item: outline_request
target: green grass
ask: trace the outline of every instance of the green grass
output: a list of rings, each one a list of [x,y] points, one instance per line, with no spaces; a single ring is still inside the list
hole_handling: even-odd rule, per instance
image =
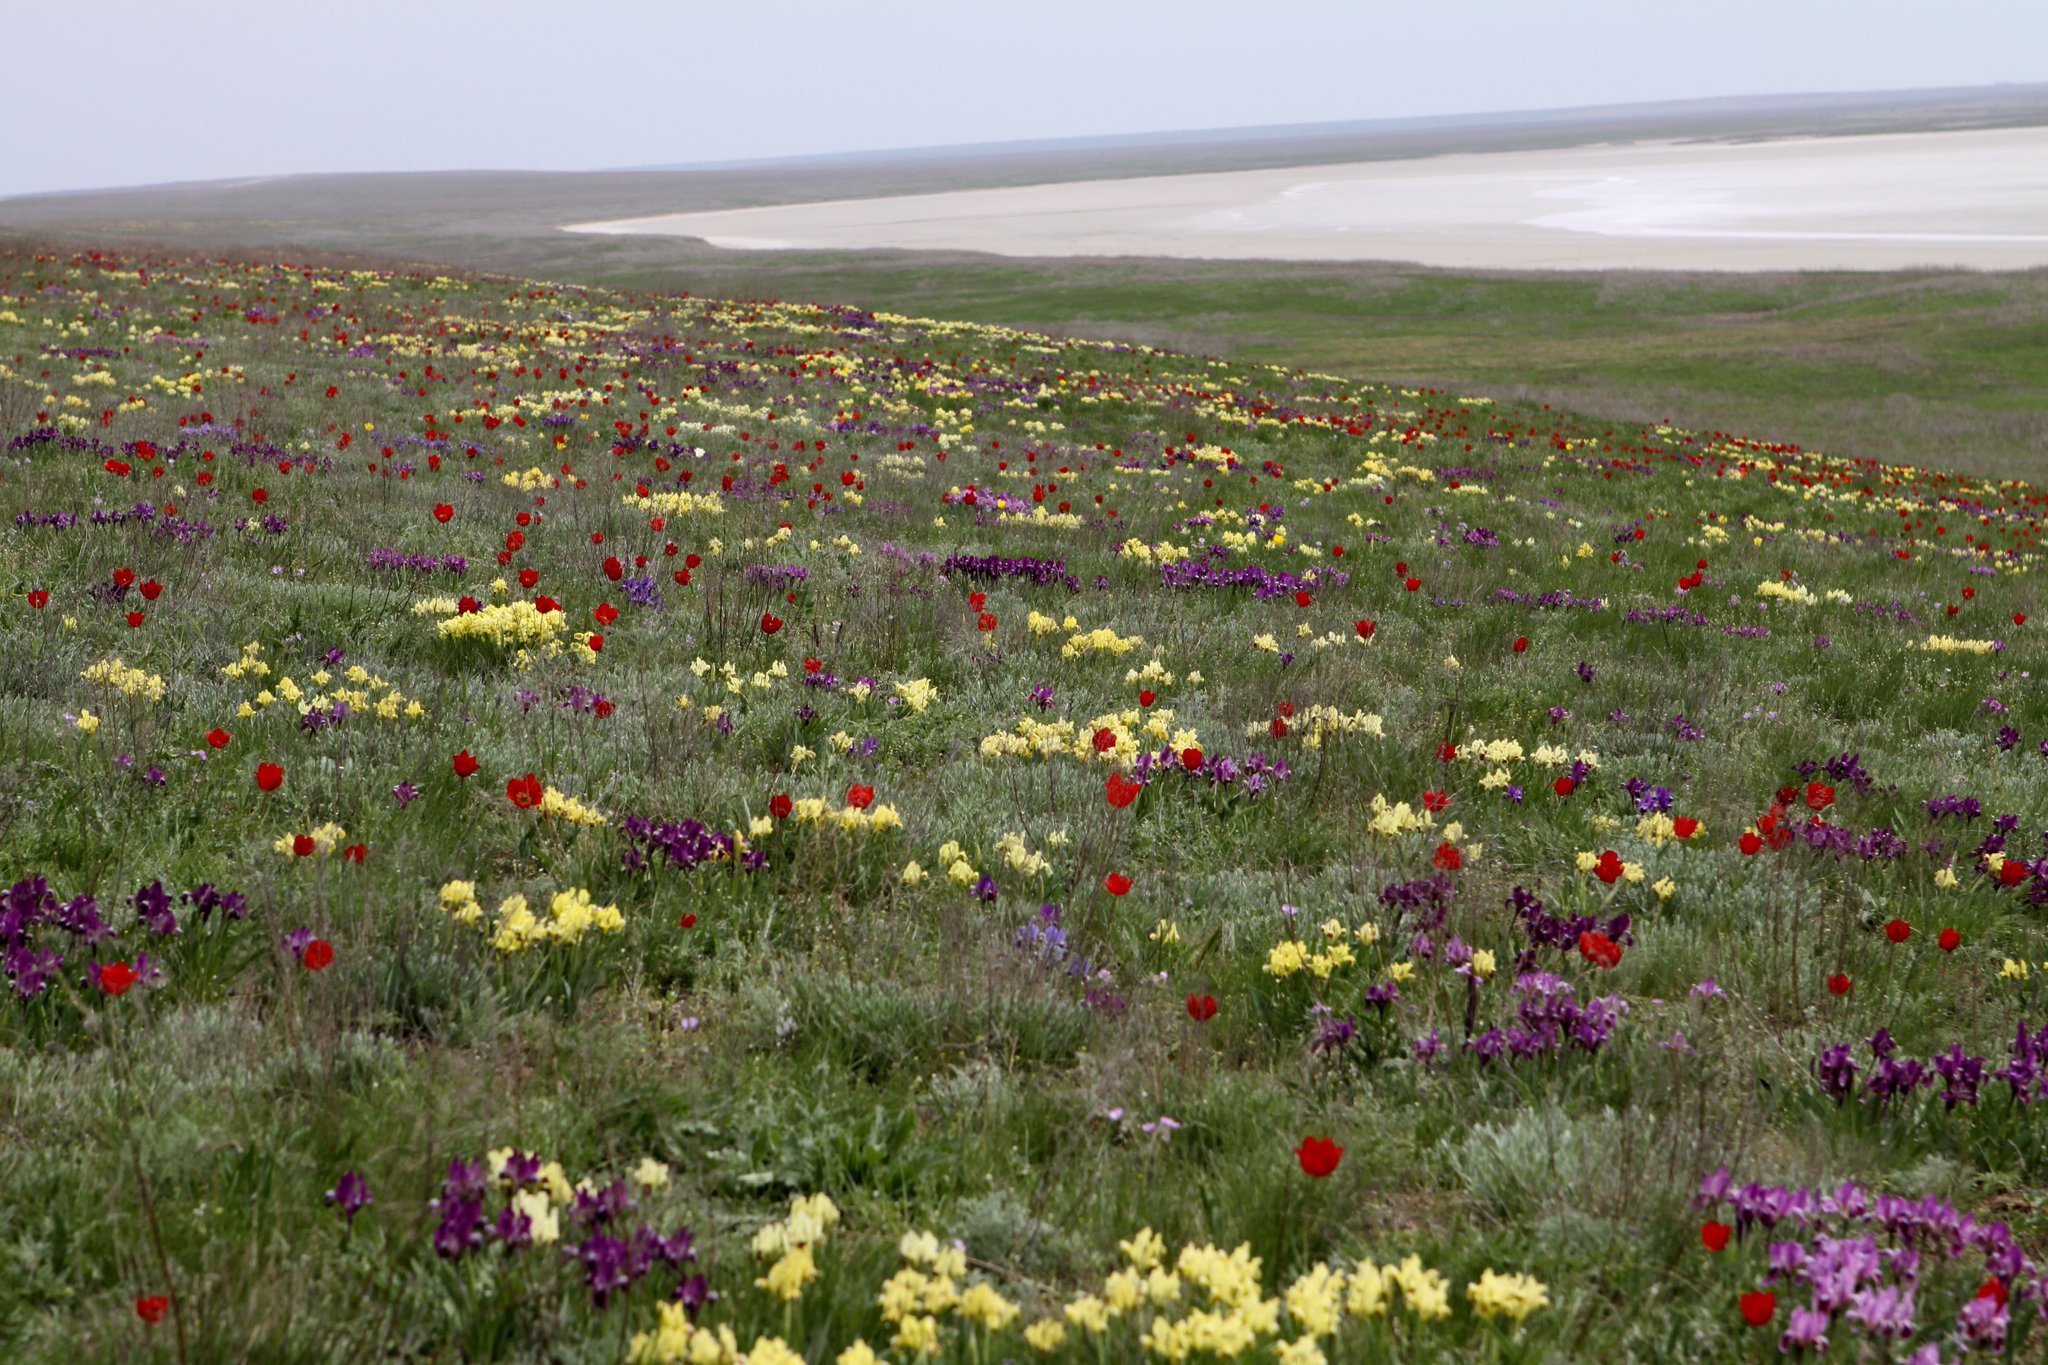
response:
[[[1940,1199],[2048,1246],[2041,1115],[1996,1079],[1951,1112],[1933,1086],[1884,1105],[1822,1092],[1815,1057],[1886,1027],[1917,1060],[1957,1045],[2000,1069],[2020,1021],[2044,1024],[2041,874],[2001,887],[1981,844],[2002,812],[2030,857],[2048,784],[2033,488],[1750,447],[1603,415],[1342,382],[1256,361],[565,286],[62,253],[0,257],[0,505],[0,886],[42,876],[60,901],[90,894],[116,936],[95,948],[45,924],[27,938],[64,956],[47,989],[1,1003],[1,1336],[11,1360],[620,1360],[681,1274],[661,1267],[602,1305],[556,1247],[435,1253],[448,1164],[518,1147],[601,1185],[655,1158],[671,1172],[629,1220],[695,1230],[711,1328],[782,1339],[814,1361],[894,1335],[876,1300],[907,1231],[962,1241],[966,1273],[1023,1310],[1018,1325],[985,1330],[936,1299],[942,1359],[1025,1358],[1019,1327],[1116,1288],[1120,1241],[1149,1226],[1170,1246],[1248,1247],[1271,1297],[1314,1268],[1420,1262],[1448,1277],[1449,1317],[1353,1317],[1320,1343],[1330,1360],[1735,1360],[1770,1352],[1805,1291],[1785,1283],[1771,1331],[1744,1328],[1735,1306],[1790,1225],[1706,1253],[1693,1197],[1706,1174]],[[784,295],[851,281],[875,304],[1160,327],[1192,291],[1220,316],[1287,315],[1303,370],[1326,366],[1359,302],[1469,358],[1495,316],[1558,319],[1523,371],[1616,316],[1791,315],[1806,329],[1878,327],[1876,289],[1938,317],[1996,316],[2027,280],[1880,285],[1862,277],[1631,286],[1357,271],[1337,297],[1284,284],[1308,272],[1091,265],[1045,296],[1034,266],[787,276]],[[1605,1043],[1483,1063],[1466,1045],[1512,1025],[1524,965],[1628,1005]],[[558,602],[602,650],[513,653],[446,639],[412,604],[441,595]],[[843,1210],[798,1303],[770,1299],[750,1239],[812,1192]],[[626,816],[745,830],[766,864],[641,865]],[[515,892],[541,914],[568,887],[619,910],[619,929],[509,952],[493,946]],[[1530,939],[1509,898],[1521,886],[1559,916],[1634,917],[1617,966]],[[1128,541],[1276,574],[1343,571],[1310,592],[1170,586]],[[1913,1342],[1945,1340],[1985,1269],[1928,1246]],[[1521,1325],[1480,1317],[1465,1288],[1489,1269],[1542,1280],[1549,1300]],[[1076,586],[940,572],[949,554],[1060,560]],[[1074,1327],[1061,1359],[1134,1359],[1153,1313],[1131,1310],[1099,1338]],[[514,807],[505,784],[528,773],[607,817],[592,827]],[[1420,806],[1427,791],[1452,798],[1425,828],[1369,833],[1373,797]],[[161,701],[124,696],[81,675],[111,656],[163,680]],[[165,975],[114,998],[82,973],[145,951]],[[1627,781],[1705,827],[1690,843],[1657,842]],[[210,536],[93,519],[143,500],[209,523]],[[1342,938],[1356,960],[1276,975],[1274,949]],[[1791,841],[1746,855],[1739,841],[1789,785]],[[1140,744],[1166,752],[1128,809],[1104,798]],[[171,890],[179,933],[157,934],[128,902],[154,878]],[[639,554],[664,605],[637,606],[603,563]],[[2030,1274],[2014,1282],[2013,1355],[2039,1350]],[[1214,767],[1257,752],[1290,765],[1257,793]],[[1068,724],[1046,758],[1003,754],[1021,722]],[[630,498],[717,490],[723,509],[651,515]],[[1346,1147],[1335,1173],[1312,1180],[1293,1151],[1310,1134]],[[246,895],[246,918],[175,902],[202,881]],[[358,690],[340,724],[304,723],[284,677],[306,701]],[[372,566],[383,549],[467,559],[462,573]],[[1273,1359],[1311,1318],[1290,1306],[1246,1358]],[[323,1200],[353,1170],[376,1198],[350,1221]],[[331,820],[347,830],[327,857],[274,847]],[[901,828],[841,828],[857,785]],[[1607,849],[1644,870],[1608,886],[1578,864]],[[1453,937],[1495,959],[1482,984],[1445,959]],[[335,949],[318,972],[279,945],[300,929]],[[776,794],[824,801],[828,820],[768,817]],[[480,923],[442,908],[451,879],[477,883]],[[1070,518],[998,521],[997,491]],[[1063,954],[1019,945],[1059,905]],[[1186,1263],[1169,1321],[1211,1301]],[[1996,654],[1930,652],[1933,634],[2002,643]],[[926,712],[885,699],[919,677],[938,689]],[[1835,1353],[1884,1350],[1837,1314]],[[1980,817],[1931,819],[1925,801],[1976,798]],[[1094,630],[1143,639],[1124,654],[1080,648]],[[1598,763],[1567,796],[1553,785],[1583,750]],[[1800,584],[1815,601],[1770,601],[1764,583]],[[205,368],[199,395],[151,385]],[[561,1207],[562,1246],[594,1234]]]

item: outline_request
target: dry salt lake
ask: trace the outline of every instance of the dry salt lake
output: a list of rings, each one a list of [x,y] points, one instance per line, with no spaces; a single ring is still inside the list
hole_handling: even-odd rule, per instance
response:
[[[571,225],[576,232],[686,236],[735,250],[862,249],[965,250],[1012,256],[1132,256],[1288,260],[1395,260],[1458,268],[1797,270],[1885,270],[1929,266],[2011,269],[2048,266],[2048,127],[1742,141],[1636,142],[1274,169],[1072,182],[631,218]]]

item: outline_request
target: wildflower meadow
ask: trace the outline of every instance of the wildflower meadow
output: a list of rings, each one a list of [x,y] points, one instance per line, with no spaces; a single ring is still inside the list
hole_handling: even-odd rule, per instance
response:
[[[1166,351],[824,304],[621,293],[514,279],[186,257],[0,254],[0,1226],[0,1338],[7,1360],[784,1362],[1858,1360],[2039,1360],[2048,1322],[2048,706],[2039,690],[2043,495],[2031,487],[1833,452]]]

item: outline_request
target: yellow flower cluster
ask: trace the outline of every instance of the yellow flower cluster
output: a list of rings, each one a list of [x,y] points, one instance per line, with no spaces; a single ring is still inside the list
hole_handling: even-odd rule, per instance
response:
[[[840,1212],[828,1195],[793,1196],[788,1218],[767,1224],[756,1233],[751,1245],[756,1258],[773,1261],[764,1275],[756,1280],[754,1285],[789,1303],[801,1297],[804,1287],[819,1275],[812,1252],[840,1220]]]
[[[443,639],[482,640],[499,647],[544,645],[558,642],[567,625],[564,616],[560,611],[543,613],[531,602],[518,601],[506,603],[493,603],[471,613],[449,616],[438,624],[438,634]]]
[[[1062,659],[1073,660],[1092,652],[1108,653],[1120,657],[1142,646],[1144,642],[1141,636],[1120,636],[1113,630],[1103,627],[1090,631],[1073,633],[1061,646]]]
[[[958,1284],[967,1274],[965,1253],[956,1245],[943,1244],[929,1231],[906,1233],[898,1245],[904,1265],[884,1283],[876,1298],[882,1318],[895,1329],[890,1345],[913,1354],[937,1354],[943,1349],[941,1315],[949,1314],[990,1331],[1005,1329],[1021,1315],[1021,1310],[988,1283],[979,1281],[962,1290]],[[844,1362],[872,1359],[872,1351],[859,1341],[838,1358]]]
[[[1536,1310],[1550,1306],[1546,1286],[1532,1277],[1516,1273],[1501,1275],[1487,1267],[1479,1280],[1466,1284],[1466,1295],[1481,1318],[1507,1317],[1519,1324]]]
[[[538,809],[541,814],[585,827],[598,827],[605,824],[607,818],[601,811],[586,805],[551,786],[544,788],[543,799]]]
[[[1940,653],[1966,653],[1983,656],[1993,653],[1996,647],[1993,641],[1969,639],[1943,635],[1929,635],[1920,646],[1924,651]]]
[[[1802,584],[1794,584],[1768,578],[1758,584],[1755,594],[1758,598],[1772,599],[1798,605],[1810,605],[1816,601],[1814,594]]]
[[[82,672],[81,677],[86,681],[112,689],[130,697],[156,702],[165,698],[165,680],[141,669],[129,666],[118,658],[108,658],[93,664]]]
[[[261,658],[263,650],[259,642],[252,641],[242,646],[241,656],[236,663],[225,666],[221,669],[223,676],[233,679],[239,679],[247,677],[260,678],[268,676],[271,670]],[[449,612],[455,610],[453,602],[448,607]]]
[[[1433,828],[1434,819],[1427,809],[1414,809],[1406,801],[1390,804],[1384,795],[1376,793],[1369,804],[1370,817],[1365,825],[1368,831],[1381,837],[1394,838],[1421,832]]]
[[[1371,945],[1377,943],[1379,936],[1377,926],[1367,922],[1354,930],[1349,929],[1340,921],[1332,918],[1317,926],[1324,945],[1319,951],[1299,939],[1286,939],[1275,945],[1269,952],[1264,970],[1279,981],[1306,972],[1326,982],[1336,969],[1356,963],[1358,959],[1348,940],[1354,937],[1361,943]]]
[[[347,831],[336,823],[327,822],[307,832],[313,843],[312,857],[327,857],[347,836]],[[295,846],[298,836],[295,832],[288,832],[274,842],[273,849],[286,857],[298,857]]]
[[[501,953],[512,954],[550,943],[574,945],[592,931],[606,934],[622,932],[626,924],[616,905],[597,906],[587,889],[572,888],[555,893],[544,918],[534,914],[525,895],[516,893],[502,900],[497,910],[491,945]],[[480,924],[484,913],[473,882],[457,880],[446,883],[439,891],[440,907],[460,923]]]
[[[800,798],[792,803],[791,818],[800,823],[813,824],[829,824],[843,830],[878,833],[902,828],[902,821],[898,809],[890,804],[876,804],[864,810],[850,804],[836,810],[821,798]],[[756,834],[766,834],[768,830],[756,830]]]
[[[697,514],[712,516],[724,514],[725,508],[719,493],[654,492],[646,497],[627,495],[623,500],[626,504],[642,511],[656,513],[669,517],[679,517]]]
[[[895,687],[895,693],[914,714],[923,714],[938,699],[938,689],[928,679],[919,678],[898,682]]]

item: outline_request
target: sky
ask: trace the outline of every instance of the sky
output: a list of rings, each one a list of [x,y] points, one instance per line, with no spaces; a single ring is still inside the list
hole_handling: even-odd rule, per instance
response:
[[[21,3],[5,23],[18,74],[0,88],[0,195],[294,173],[498,168],[576,170],[1028,139],[1562,107],[1734,95],[1921,88],[2048,80],[2048,5],[2038,0],[1064,0],[553,0],[101,0],[89,7]]]

